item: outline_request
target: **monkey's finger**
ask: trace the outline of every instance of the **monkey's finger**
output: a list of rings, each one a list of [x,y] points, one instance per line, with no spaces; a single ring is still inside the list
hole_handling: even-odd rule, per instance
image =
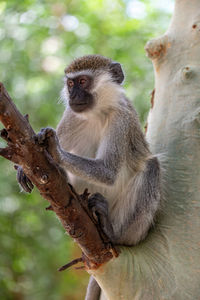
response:
[[[32,190],[28,185],[26,181],[27,180],[22,178],[20,182],[20,184],[24,191],[28,193],[31,193]]]
[[[45,131],[44,133],[44,128],[42,128],[39,133],[35,136],[35,141],[40,145],[45,145],[47,141],[46,138]]]
[[[101,225],[101,226],[103,230],[104,225],[102,224],[105,224],[105,220],[109,219],[108,218],[108,209],[103,206],[103,208],[100,203],[100,205],[96,204],[97,205],[90,206],[89,209],[90,210],[95,221]]]
[[[92,215],[96,223],[99,223],[99,219],[97,214],[95,210],[93,211],[92,209]]]
[[[26,192],[31,193],[32,192],[33,188],[34,187],[32,183],[26,176],[25,174],[22,181],[22,186]]]
[[[26,176],[26,182],[29,187],[31,190],[32,192],[32,190],[34,187],[34,186],[30,179]]]
[[[96,193],[92,194],[89,198],[89,200],[93,200],[94,199],[100,203],[100,202],[106,204],[104,205],[108,205],[108,202],[104,196],[99,193]]]
[[[114,234],[113,227],[109,219],[108,215],[104,215],[98,212],[96,212],[96,216],[98,220],[98,224],[99,224],[102,230],[110,240],[112,243],[114,240]]]
[[[37,135],[37,140],[39,144],[44,144],[50,137],[54,137],[56,134],[54,129],[49,127],[45,128],[42,128],[38,134]]]
[[[60,163],[61,155],[61,147],[60,147],[58,138],[56,134],[56,132],[53,128],[47,127],[48,128],[44,128],[36,135],[37,143],[39,144],[43,147],[45,147],[48,152],[54,160],[58,163]]]
[[[25,174],[23,171],[23,169],[19,166],[18,165],[17,174],[17,180],[25,192],[30,193],[31,193],[31,192],[33,188],[34,187],[32,183],[29,179]]]
[[[108,212],[108,202],[101,194],[97,193],[96,193],[94,194],[93,194],[89,197],[88,202],[88,207],[89,209],[93,209],[94,206],[97,210],[98,211],[105,214],[106,213]]]
[[[106,215],[104,216],[108,215],[108,211],[107,207],[106,207],[100,203],[97,203],[88,205],[88,208],[93,212],[97,212],[102,215]]]
[[[22,170],[21,167],[20,167],[17,172],[17,180],[24,191],[29,193],[30,192],[29,189],[26,184],[23,177],[25,177],[22,175],[24,175]]]

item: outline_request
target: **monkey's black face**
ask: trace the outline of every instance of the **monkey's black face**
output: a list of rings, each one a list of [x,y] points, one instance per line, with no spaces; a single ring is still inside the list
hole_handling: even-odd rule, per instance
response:
[[[94,98],[90,91],[92,84],[92,79],[90,76],[86,75],[81,75],[74,78],[68,78],[67,80],[67,84],[69,95],[69,104],[73,111],[77,112],[79,113],[91,109],[94,104]]]

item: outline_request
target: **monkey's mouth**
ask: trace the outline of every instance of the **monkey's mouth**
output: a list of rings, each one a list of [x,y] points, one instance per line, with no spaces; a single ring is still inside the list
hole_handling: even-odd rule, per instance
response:
[[[69,103],[71,108],[72,108],[73,111],[77,112],[81,112],[86,110],[90,108],[91,105],[89,103],[85,102],[82,102],[78,103]]]
[[[86,93],[76,94],[71,96],[69,100],[69,104],[71,108],[73,111],[79,113],[88,110],[93,107],[94,101],[93,96],[91,94],[84,92]]]

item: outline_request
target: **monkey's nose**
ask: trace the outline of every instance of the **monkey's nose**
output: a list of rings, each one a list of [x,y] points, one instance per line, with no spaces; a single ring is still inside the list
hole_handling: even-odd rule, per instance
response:
[[[73,89],[70,95],[71,99],[75,99],[77,96],[76,90],[74,89]]]

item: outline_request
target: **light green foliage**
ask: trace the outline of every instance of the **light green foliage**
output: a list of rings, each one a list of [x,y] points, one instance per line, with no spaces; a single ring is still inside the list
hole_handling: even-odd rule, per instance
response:
[[[156,8],[156,1],[91,0],[43,1],[23,0],[0,1],[0,79],[5,85],[21,112],[30,114],[30,121],[36,132],[42,127],[50,126],[56,127],[64,108],[59,101],[59,94],[63,84],[62,79],[64,67],[74,58],[81,55],[98,53],[111,58],[122,63],[126,74],[125,86],[128,96],[132,99],[141,119],[143,126],[149,107],[149,94],[153,88],[153,71],[151,63],[145,56],[144,47],[146,41],[164,32],[169,20],[169,13],[160,9]],[[30,196],[20,192],[15,179],[15,172],[11,163],[0,158],[0,299],[12,300],[17,299],[39,300],[82,299],[87,281],[87,275],[82,271],[76,271],[72,269],[61,274],[57,272],[57,268],[80,254],[69,237],[65,235],[62,227],[52,212],[46,212],[44,208],[48,205],[39,195],[36,189]],[[136,6],[140,5],[140,15],[134,18],[133,13]],[[5,144],[1,140],[0,147]]]

